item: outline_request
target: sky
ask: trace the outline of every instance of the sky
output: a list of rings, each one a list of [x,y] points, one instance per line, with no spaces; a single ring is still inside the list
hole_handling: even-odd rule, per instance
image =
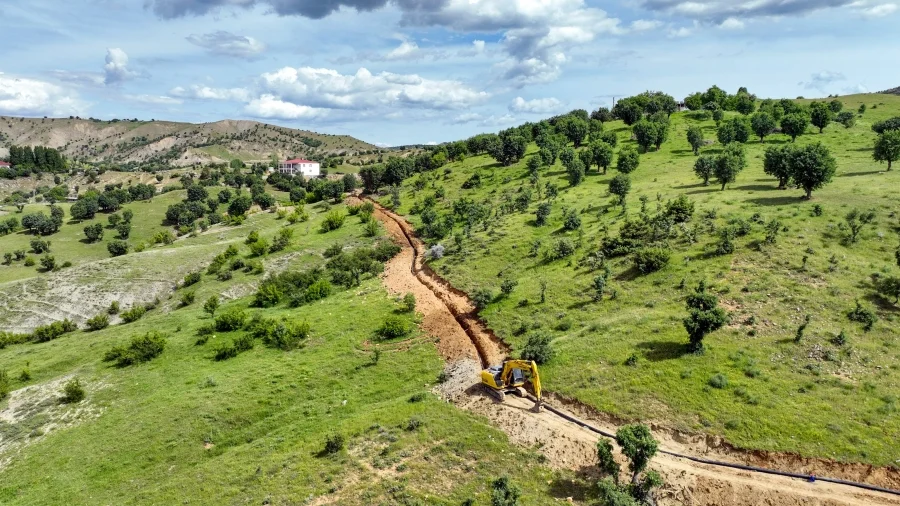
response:
[[[715,84],[733,93],[742,85],[761,97],[811,97],[879,91],[900,86],[900,64],[895,50],[900,46],[900,0],[291,0],[0,0],[0,115],[156,119],[201,123],[229,119],[249,119],[326,133],[347,134],[383,146],[451,141],[580,108],[591,110],[645,90],[662,90],[679,99]]]

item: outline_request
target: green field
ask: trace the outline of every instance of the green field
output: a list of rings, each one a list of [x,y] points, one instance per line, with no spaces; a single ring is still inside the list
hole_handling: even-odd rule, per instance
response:
[[[685,113],[674,113],[669,139],[660,150],[642,154],[624,214],[606,190],[616,171],[601,175],[594,167],[581,185],[571,188],[561,163],[540,172],[540,186],[550,182],[559,187],[548,226],[535,227],[536,197],[526,213],[502,214],[498,209],[531,186],[525,162],[537,149],[532,143],[525,160],[506,168],[486,156],[472,157],[429,174],[413,177],[404,182],[400,211],[421,223],[410,209],[441,186],[447,195],[436,204],[440,215],[449,213],[455,200],[464,197],[488,204],[494,212],[485,227],[478,226],[466,237],[459,222],[453,232],[461,237],[442,240],[448,255],[430,263],[455,286],[469,293],[488,288],[496,296],[504,278],[519,282],[509,297],[497,297],[481,314],[498,334],[520,351],[530,333],[550,332],[557,357],[541,369],[545,387],[624,419],[652,420],[678,429],[722,435],[737,446],[896,466],[900,423],[897,394],[900,381],[900,306],[875,294],[870,277],[873,273],[898,274],[894,253],[897,248],[900,205],[900,174],[872,161],[873,122],[900,115],[900,96],[859,95],[841,98],[847,111],[866,103],[869,109],[850,130],[833,122],[821,135],[812,126],[796,143],[824,142],[838,161],[837,177],[806,202],[800,189],[779,190],[777,181],[761,170],[764,148],[791,141],[786,135],[774,134],[761,144],[756,137],[746,145],[748,166],[724,192],[714,183],[705,187],[692,171],[695,158],[685,137],[688,126],[698,123]],[[698,240],[692,244],[680,228],[667,241],[674,253],[666,269],[639,276],[628,257],[608,259],[611,275],[604,300],[593,302],[589,290],[597,273],[580,263],[608,236],[614,236],[626,220],[640,217],[643,196],[648,216],[682,194],[697,204],[689,229],[697,224]],[[682,320],[686,315],[685,296],[703,280],[731,313],[731,325],[707,337],[705,355],[688,354]],[[876,211],[875,223],[865,227],[857,244],[843,245],[841,223],[852,208]],[[736,217],[751,223],[751,233],[735,240],[736,252],[722,256],[713,255],[720,230]],[[846,317],[857,299],[877,312],[879,320],[869,333]],[[547,262],[541,256],[556,238],[569,237],[579,246],[573,257]],[[764,245],[764,224],[776,218],[784,225],[775,245]],[[562,227],[564,210],[576,209],[583,221],[580,231],[568,232]],[[632,144],[630,129],[618,121],[603,125],[618,134],[619,146]],[[807,314],[812,317],[801,343],[794,343],[794,335]],[[479,188],[466,190],[461,185],[477,172],[483,181]],[[701,122],[706,140],[717,138],[714,121]],[[727,386],[715,389],[708,382],[716,373],[727,377]],[[831,342],[843,329],[850,341],[841,347]],[[541,280],[547,282],[546,303],[539,304]],[[717,154],[722,146],[712,144],[701,151]],[[815,203],[823,208],[822,216],[812,215]],[[633,354],[637,362],[624,364]]]
[[[215,347],[243,335],[244,331],[217,333],[200,346],[196,330],[214,321],[200,309],[209,295],[233,293],[253,276],[241,273],[225,283],[209,275],[192,287],[197,301],[185,308],[176,307],[183,288],[141,320],[95,332],[77,331],[46,343],[14,345],[0,351],[0,363],[12,379],[12,390],[32,387],[24,402],[14,395],[0,404],[13,418],[0,418],[0,501],[4,504],[305,504],[317,498],[331,504],[419,504],[456,505],[471,497],[481,504],[489,500],[491,480],[506,474],[523,490],[523,504],[544,504],[547,497],[571,495],[566,480],[541,465],[537,453],[511,447],[505,436],[483,420],[453,408],[430,393],[443,367],[431,339],[414,332],[407,339],[379,342],[375,329],[400,306],[386,294],[378,278],[364,278],[362,285],[296,309],[281,306],[263,310],[249,307],[252,297],[226,298],[217,315],[235,308],[311,325],[311,333],[300,349],[287,352],[257,343],[253,349],[227,361],[214,361]],[[325,211],[313,205],[311,222],[296,225],[295,245],[266,259],[266,266],[282,264],[288,269],[306,269],[323,264],[322,251],[336,243],[348,248],[370,245],[377,239],[365,238],[360,220],[351,217],[340,230],[324,234],[317,229]],[[241,239],[253,228],[266,237],[285,224],[270,214],[253,215],[242,227],[216,231],[216,243],[203,243],[205,236],[182,240],[170,246],[180,257],[192,248],[221,253],[230,243],[240,247],[240,256],[250,256]],[[152,331],[162,333],[168,341],[163,354],[149,363],[119,369],[101,359],[109,349]],[[57,402],[63,383],[76,376],[88,391],[85,401],[66,406]],[[327,435],[340,434],[346,438],[346,448],[333,455],[322,454]],[[22,369],[29,369],[30,379],[18,378]],[[123,256],[143,260],[146,253]]]

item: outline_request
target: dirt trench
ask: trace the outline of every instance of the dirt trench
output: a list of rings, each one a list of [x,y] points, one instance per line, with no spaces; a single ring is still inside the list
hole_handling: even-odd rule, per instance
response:
[[[509,397],[503,404],[486,395],[479,384],[479,371],[488,364],[500,364],[507,354],[509,348],[479,319],[469,298],[440,277],[425,264],[424,245],[414,234],[412,226],[401,217],[375,203],[375,217],[384,224],[391,238],[401,246],[401,253],[387,263],[382,280],[389,291],[398,295],[413,293],[417,301],[417,311],[422,314],[422,329],[435,338],[438,350],[447,363],[445,370],[448,380],[439,387],[439,393],[460,408],[484,416],[518,445],[537,449],[554,468],[573,470],[590,477],[596,467],[596,444],[600,436],[551,412],[533,413],[531,400]],[[808,506],[857,505],[900,505],[900,497],[837,484],[807,481],[704,464],[658,453],[651,466],[663,476],[665,484],[658,496],[660,505],[714,505],[729,506],[772,505]],[[794,455],[739,450],[715,437],[680,433],[659,424],[651,424],[661,449],[687,455],[799,473],[827,476],[892,488],[900,488],[900,471],[861,464],[844,464],[823,459],[810,459]],[[619,426],[612,418],[574,401],[556,398],[551,394],[547,397],[556,408],[613,434]]]

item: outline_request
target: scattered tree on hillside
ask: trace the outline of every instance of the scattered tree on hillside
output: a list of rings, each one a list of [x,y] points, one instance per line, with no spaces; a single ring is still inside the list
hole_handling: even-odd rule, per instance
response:
[[[774,131],[776,124],[774,118],[768,113],[763,111],[755,113],[751,118],[751,126],[755,134],[760,137],[760,142],[764,142],[765,137]]]
[[[765,152],[763,165],[765,173],[779,179],[779,188],[782,189],[786,188],[790,181],[791,177],[791,169],[790,160],[794,150],[792,145],[784,145],[780,146],[771,146],[767,148]]]
[[[736,111],[745,116],[752,114],[756,109],[756,97],[746,92],[739,92],[734,99],[734,107]]]
[[[796,141],[797,137],[804,134],[809,124],[809,118],[802,112],[788,114],[781,119],[781,128],[783,133],[791,137],[792,141]]]
[[[888,131],[893,130],[900,130],[900,117],[895,117],[874,123],[871,128],[874,132],[878,134],[882,134]]]
[[[585,166],[579,157],[575,157],[570,163],[566,165],[566,169],[571,186],[577,186],[584,180],[585,174]]]
[[[623,207],[624,210],[627,195],[630,191],[631,187],[631,181],[627,174],[620,173],[611,180],[609,184],[609,192],[617,197],[617,203]]]
[[[695,155],[699,155],[699,150],[701,146],[702,148],[704,142],[702,129],[698,126],[694,125],[688,128],[687,133],[687,139],[692,148]]]
[[[703,155],[697,159],[694,165],[694,171],[697,176],[703,180],[704,187],[709,185],[709,180],[714,176],[717,163],[717,157],[710,155]]]
[[[894,301],[894,305],[900,302],[900,277],[892,276],[879,276],[875,281],[875,287],[879,294]]]
[[[791,176],[794,182],[805,190],[807,199],[811,199],[812,191],[821,188],[832,180],[836,171],[836,160],[821,142],[794,149],[790,157]]]
[[[596,140],[590,144],[589,148],[591,155],[591,161],[603,170],[603,174],[606,174],[608,167],[612,164],[614,156],[614,151],[612,146],[601,140]]]
[[[823,102],[815,102],[810,105],[811,123],[818,128],[821,135],[824,129],[832,121],[833,113],[829,105]]]
[[[900,160],[900,130],[887,130],[879,136],[874,145],[873,160],[880,162],[887,162],[888,166],[886,170],[891,171],[893,161]]]
[[[636,99],[636,97],[629,97],[618,101],[612,111],[613,115],[617,118],[622,120],[626,125],[630,126],[635,124],[643,117],[644,111],[644,106],[639,103]]]
[[[587,122],[577,117],[571,116],[564,118],[557,123],[557,128],[574,146],[576,148],[580,147],[582,143],[589,133],[589,126]]]
[[[103,224],[97,223],[84,227],[84,232],[86,239],[90,242],[96,242],[102,239],[104,231]]]
[[[832,113],[836,114],[840,113],[843,109],[843,104],[840,100],[836,99],[833,99],[829,104],[829,108],[831,109]]]
[[[845,217],[845,221],[849,230],[850,234],[846,239],[847,242],[851,244],[858,243],[859,235],[865,226],[873,222],[876,216],[874,210],[860,212],[857,208],[853,208]]]
[[[508,477],[503,476],[492,483],[491,506],[519,506],[519,500],[521,493],[518,487],[512,484]]]
[[[628,174],[634,171],[638,168],[640,161],[640,156],[636,149],[630,146],[627,146],[622,148],[619,152],[617,164],[617,170],[623,174]]]
[[[695,292],[687,297],[686,305],[690,315],[682,321],[689,335],[691,351],[698,352],[703,349],[703,340],[705,336],[723,327],[728,321],[728,316],[724,309],[718,307],[718,299],[715,295],[707,293],[705,283],[701,281]]]
[[[654,471],[647,471],[647,467],[658,450],[658,443],[653,436],[648,426],[641,424],[632,424],[620,428],[616,434],[616,441],[629,461],[629,469],[632,474],[630,483],[624,490],[640,504],[655,504],[652,490],[662,485],[662,478]]]
[[[723,191],[727,184],[735,181],[737,176],[744,168],[746,163],[743,147],[740,143],[731,143],[726,146],[722,154],[720,154],[716,160],[716,166],[714,170],[714,174],[718,182],[722,187]]]
[[[93,219],[99,210],[98,198],[93,194],[87,195],[83,196],[70,207],[70,212],[72,219],[79,221]]]
[[[718,140],[723,146],[733,142],[746,143],[750,137],[750,128],[745,118],[741,117],[736,117],[720,123],[717,133]]]
[[[219,306],[219,298],[216,294],[212,296],[206,300],[203,306],[203,310],[213,318]]]

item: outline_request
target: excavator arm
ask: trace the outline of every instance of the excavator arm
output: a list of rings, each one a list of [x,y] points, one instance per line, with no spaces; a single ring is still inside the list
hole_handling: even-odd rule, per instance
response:
[[[526,371],[530,374],[532,384],[539,404],[541,401],[541,385],[539,373],[537,365],[534,361],[520,360],[510,360],[505,362],[501,377],[504,383],[511,384],[511,378],[514,369]]]

